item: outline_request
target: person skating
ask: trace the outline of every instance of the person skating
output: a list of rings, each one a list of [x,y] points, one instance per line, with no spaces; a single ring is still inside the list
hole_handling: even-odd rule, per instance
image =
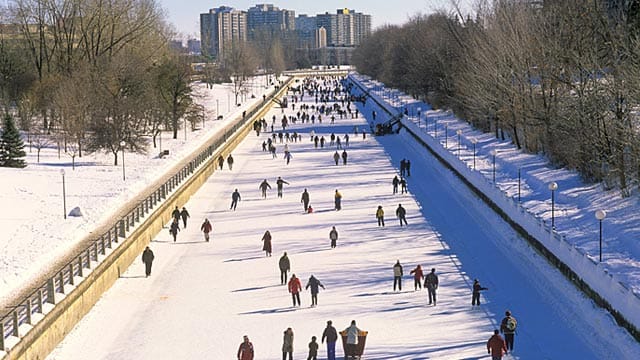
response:
[[[338,233],[334,225],[332,228],[332,229],[329,234],[329,237],[331,241],[331,247],[332,249],[336,247],[336,245],[338,237]]]
[[[408,193],[407,186],[407,182],[405,178],[403,177],[402,176],[400,180],[401,192],[402,194],[407,193]]]
[[[406,215],[406,210],[401,206],[403,205],[399,204],[397,209],[396,210],[396,215],[398,218],[400,222],[400,227],[401,225],[402,227],[403,221],[405,225],[409,225],[407,224]]]
[[[288,283],[288,290],[291,295],[292,295],[293,305],[295,308],[296,304],[301,307],[300,298],[300,294],[299,294],[302,289],[301,283],[299,279],[297,278],[295,274],[292,274],[292,275]]]
[[[173,238],[173,241],[176,242],[177,237],[177,233],[180,231],[178,219],[174,218],[170,226],[170,230],[169,231]]]
[[[513,352],[514,342],[514,337],[516,330],[517,326],[517,322],[515,318],[514,318],[508,309],[505,313],[505,317],[502,319],[500,327],[500,332],[504,334],[507,349],[509,352]]]
[[[400,162],[400,173],[401,177],[404,177],[406,172],[406,160],[403,158]]]
[[[381,205],[379,205],[376,211],[376,217],[378,224],[379,228],[380,226],[384,227],[385,226],[384,221],[384,211]]]
[[[272,254],[272,237],[269,231],[270,230],[266,230],[262,238],[263,243],[263,247],[262,250],[265,251],[265,255],[269,258]]]
[[[336,151],[333,156],[333,157],[336,167],[339,163],[340,157],[340,154]]]
[[[423,271],[420,264],[414,269],[409,272],[414,275],[414,290],[417,291],[417,290],[422,288],[422,281],[424,277]]]
[[[154,259],[154,254],[148,245],[143,252],[142,257],[141,259],[145,266],[145,273],[146,277],[150,276],[151,274],[152,267],[152,263]]]
[[[341,203],[342,195],[336,188],[334,196],[334,200],[335,210],[337,211],[341,210]]]
[[[224,158],[221,154],[218,158],[218,166],[222,171],[224,163]]]
[[[238,360],[253,360],[254,358],[254,348],[247,335],[243,335],[243,341],[238,348],[237,357]]]
[[[345,358],[346,360],[351,359],[356,359],[358,355],[357,354],[357,350],[358,336],[361,331],[356,325],[356,321],[352,320],[350,326],[343,331],[347,333],[347,339],[345,349],[346,354]]]
[[[189,212],[187,211],[186,207],[183,207],[180,213],[180,217],[182,218],[183,224],[183,228],[185,228],[186,230],[187,224],[187,220],[190,216]]]
[[[501,360],[503,356],[507,354],[508,352],[505,340],[499,335],[499,330],[494,330],[494,333],[487,342],[486,346],[487,348],[488,354],[490,354],[493,360]]]
[[[283,185],[285,184],[289,185],[289,183],[281,178],[279,176],[276,182],[277,186],[277,196],[280,198],[282,198],[283,192]]]
[[[393,179],[392,181],[393,189],[393,194],[397,194],[398,192],[398,186],[400,182],[396,174]]]
[[[412,176],[411,175],[410,168],[411,170],[411,164],[410,160],[406,160],[405,165],[407,176],[408,177]]]
[[[279,259],[279,263],[280,275],[281,285],[285,285],[287,282],[288,275],[288,271],[290,271],[290,260],[288,257],[287,252],[284,252],[283,256]]]
[[[306,188],[305,188],[301,196],[301,203],[303,203],[303,205],[305,212],[306,213],[308,209],[310,198]]]
[[[286,360],[288,354],[288,356],[289,360],[293,360],[293,348],[294,334],[292,328],[288,327],[284,332],[283,340],[282,353],[282,360]]]
[[[233,162],[234,164],[234,159],[230,153],[227,158],[227,163],[230,171],[231,169],[232,171]]]
[[[342,154],[341,155],[341,156],[343,160],[343,165],[347,165],[347,158],[348,156],[346,150],[343,150]]]
[[[230,210],[234,210],[235,212],[237,205],[238,201],[242,200],[239,192],[238,189],[234,189],[236,190],[232,193],[232,200],[230,208]]]
[[[395,292],[397,286],[400,292],[402,289],[402,282],[403,270],[402,266],[399,261],[398,259],[396,263],[393,267],[394,281],[393,288]]]
[[[292,155],[290,151],[285,151],[284,153],[284,157],[286,161],[287,166],[290,162],[292,158]]]
[[[425,281],[424,285],[428,292],[429,304],[430,306],[433,302],[434,307],[436,304],[436,291],[439,285],[438,277],[435,273],[435,268],[432,268],[430,273],[425,276]]]
[[[207,241],[208,242],[210,238],[209,234],[212,230],[212,226],[208,219],[207,220],[206,218],[201,226],[201,230],[204,234],[205,241]]]
[[[488,290],[488,288],[484,287],[481,286],[478,279],[474,279],[472,294],[472,306],[476,306],[474,305],[480,306],[480,292],[483,290]]]
[[[271,189],[271,187],[269,183],[268,183],[266,179],[264,179],[263,182],[260,183],[259,188],[261,191],[262,198],[266,198],[267,194],[267,189]]]
[[[326,338],[327,344],[327,360],[336,360],[335,355],[335,347],[338,337],[337,330],[332,326],[332,322],[333,321],[329,320],[326,327],[323,332],[321,340],[323,344]]]
[[[180,218],[180,211],[178,207],[179,206],[175,206],[175,207],[171,214],[173,219],[179,220]]]
[[[317,296],[320,287],[324,290],[325,288],[323,284],[316,278],[312,275],[311,275],[306,286],[305,285],[305,289],[307,289],[311,288],[311,296],[312,302],[311,306],[313,307],[317,306]]]
[[[311,336],[311,341],[308,345],[309,351],[308,355],[307,360],[317,360],[317,357],[319,345],[318,345],[316,336]]]

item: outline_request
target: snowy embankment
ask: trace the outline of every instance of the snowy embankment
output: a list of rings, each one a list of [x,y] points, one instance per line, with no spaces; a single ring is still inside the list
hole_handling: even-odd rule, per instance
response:
[[[3,191],[0,197],[4,206],[0,208],[0,226],[3,230],[0,236],[0,304],[4,304],[27,284],[37,280],[60,258],[98,227],[110,221],[126,203],[180,162],[195,148],[207,141],[222,127],[252,105],[262,100],[262,94],[272,91],[274,87],[265,85],[264,77],[258,77],[251,85],[249,95],[240,106],[233,106],[234,98],[231,84],[217,85],[211,90],[200,84],[195,85],[196,101],[204,105],[206,109],[204,124],[198,123],[196,131],[180,129],[177,139],[172,139],[171,131],[163,131],[158,149],[149,144],[148,154],[136,154],[125,152],[123,165],[121,152],[118,166],[113,166],[113,155],[104,153],[83,154],[83,158],[76,158],[74,170],[70,157],[52,141],[50,146],[42,150],[38,163],[36,151],[26,144],[28,166],[24,169],[0,168],[0,176]],[[82,213],[81,217],[64,216],[63,197],[63,177],[60,170],[65,169],[66,211],[79,207]],[[158,157],[160,150],[169,150],[169,156]],[[218,115],[223,115],[223,120],[217,120]]]
[[[364,76],[351,75],[354,79],[382,104],[387,103],[389,111],[394,114],[408,109],[409,115],[403,117],[402,123],[434,152],[502,210],[511,219],[542,244],[636,328],[640,328],[640,250],[634,239],[640,236],[640,206],[635,199],[622,199],[618,191],[604,191],[599,184],[584,184],[577,173],[561,169],[554,169],[541,156],[525,154],[515,148],[510,142],[497,140],[493,135],[479,132],[445,111],[434,111],[427,105],[396,91],[389,95],[380,84]],[[599,224],[594,215],[597,210],[604,210],[608,213],[603,222],[604,232],[602,254],[603,261],[599,263]],[[559,185],[555,193],[554,213],[555,231],[551,229],[552,203],[548,185],[554,181]],[[495,149],[495,184],[492,154]],[[418,107],[422,115],[418,120]]]

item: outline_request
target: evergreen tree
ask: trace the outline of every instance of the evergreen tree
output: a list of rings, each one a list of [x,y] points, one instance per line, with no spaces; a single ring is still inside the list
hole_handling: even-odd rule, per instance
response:
[[[27,155],[24,150],[24,144],[16,127],[12,117],[7,114],[4,119],[3,130],[0,139],[0,167],[8,167],[23,168],[27,166],[23,158]]]

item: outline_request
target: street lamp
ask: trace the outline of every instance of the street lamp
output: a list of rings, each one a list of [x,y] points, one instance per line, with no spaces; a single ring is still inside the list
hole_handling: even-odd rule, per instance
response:
[[[472,138],[471,141],[473,145],[473,170],[477,169],[476,168],[476,145],[478,141],[476,138]]]
[[[445,149],[449,148],[448,147],[448,123],[446,123],[445,126]]]
[[[602,262],[602,222],[606,216],[606,211],[602,210],[598,210],[595,212],[595,216],[599,223],[599,261]]]
[[[121,148],[122,152],[122,157],[123,175],[123,181],[125,181],[126,180],[125,171],[124,151],[124,148],[126,144],[125,141],[121,141],[119,144]]]
[[[551,191],[552,211],[552,229],[555,229],[555,218],[554,214],[555,202],[555,192],[558,188],[558,184],[555,182],[551,182],[548,187]]]
[[[496,181],[496,159],[497,151],[494,149],[493,148],[490,152],[491,155],[493,160],[492,162],[493,166],[492,165],[493,180],[494,185]]]
[[[418,107],[417,110],[418,126],[419,128],[420,126],[421,110],[421,107]]]
[[[459,128],[456,132],[458,140],[458,158],[460,158],[461,139],[462,130],[460,129]]]
[[[64,219],[68,218],[67,217],[66,208],[66,195],[65,176],[65,170],[61,168],[60,173],[62,175],[63,199],[63,203]]]

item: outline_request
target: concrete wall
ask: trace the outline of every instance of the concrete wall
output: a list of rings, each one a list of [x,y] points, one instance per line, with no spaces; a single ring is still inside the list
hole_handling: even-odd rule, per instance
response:
[[[6,360],[21,360],[44,359],[73,328],[91,309],[104,293],[118,280],[120,273],[125,271],[141,254],[144,249],[149,243],[163,228],[168,221],[175,206],[183,206],[200,188],[215,171],[217,157],[221,154],[229,154],[252,130],[253,120],[264,117],[274,103],[270,102],[265,106],[259,109],[245,125],[228,139],[223,146],[172,194],[152,212],[127,237],[124,241],[102,260],[84,280],[76,283],[76,288],[68,291],[65,297],[57,293],[58,300],[54,308],[45,315],[43,319],[36,323],[7,354]],[[286,92],[293,78],[276,93],[276,98],[282,97]],[[205,144],[193,153],[201,153],[209,144]]]

